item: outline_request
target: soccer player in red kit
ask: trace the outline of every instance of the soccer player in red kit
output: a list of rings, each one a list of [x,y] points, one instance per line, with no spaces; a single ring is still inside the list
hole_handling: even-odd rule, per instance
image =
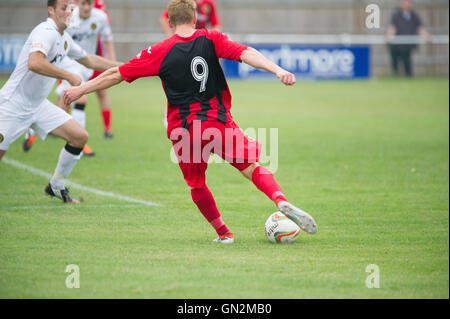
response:
[[[220,20],[218,14],[217,6],[214,0],[196,0],[197,8],[197,18],[196,27],[197,29],[210,28],[217,30],[220,30],[221,28]],[[169,17],[167,7],[162,14],[160,18],[160,25],[162,30],[167,37],[173,36],[173,32],[169,22]]]
[[[175,32],[172,37],[141,51],[135,58],[119,67],[107,71],[97,78],[88,82],[81,86],[66,89],[63,100],[68,104],[85,94],[117,84],[123,81],[132,82],[140,77],[159,76],[167,97],[168,121],[167,135],[172,142],[186,183],[190,186],[192,199],[200,211],[216,231],[219,236],[214,241],[226,244],[234,242],[234,236],[223,221],[212,194],[206,185],[205,176],[210,152],[216,153],[236,168],[275,203],[279,210],[292,220],[304,231],[310,234],[317,233],[317,225],[310,215],[288,202],[280,187],[269,170],[259,165],[260,144],[256,141],[248,139],[235,123],[230,113],[231,103],[231,95],[218,58],[240,61],[275,74],[284,85],[294,85],[295,76],[270,61],[255,49],[229,40],[227,36],[217,30],[195,29],[195,0],[171,0],[168,6],[168,13]],[[227,139],[227,133],[230,129],[234,135]],[[199,159],[196,154],[202,154]],[[212,142],[216,147],[211,148]]]

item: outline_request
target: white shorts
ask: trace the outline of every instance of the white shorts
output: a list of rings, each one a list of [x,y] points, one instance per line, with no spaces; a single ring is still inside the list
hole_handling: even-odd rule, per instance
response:
[[[24,115],[20,116],[14,114],[14,110],[20,107],[12,101],[8,100],[0,102],[0,150],[6,151],[13,142],[15,141],[30,127],[37,132],[42,139],[46,138],[48,134],[68,121],[73,118],[69,114],[46,99],[39,105],[39,106],[34,113],[31,113],[25,116]]]
[[[60,68],[70,72],[76,74],[82,78],[82,84],[86,82],[93,76],[94,70],[88,68],[72,59],[65,57],[62,62]],[[62,96],[65,90],[71,87],[71,84],[64,79],[57,87],[55,91],[58,96]]]

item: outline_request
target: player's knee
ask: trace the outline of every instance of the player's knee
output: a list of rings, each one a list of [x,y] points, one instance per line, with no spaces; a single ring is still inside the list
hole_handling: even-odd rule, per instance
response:
[[[252,176],[254,171],[259,165],[258,163],[252,163],[252,164],[240,172],[244,175],[243,176],[250,180],[252,180]]]
[[[83,146],[87,143],[89,136],[87,131],[86,130],[82,130],[84,131],[82,132],[80,138],[80,142],[83,143]]]
[[[88,132],[84,129],[80,129],[82,130],[78,130],[72,137],[71,145],[81,148],[84,147],[88,140]]]

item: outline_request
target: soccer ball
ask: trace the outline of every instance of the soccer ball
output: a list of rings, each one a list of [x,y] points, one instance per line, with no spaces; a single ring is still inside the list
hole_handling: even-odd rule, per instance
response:
[[[296,224],[283,214],[279,212],[275,212],[268,218],[265,224],[265,233],[269,241],[273,243],[293,243],[298,236],[300,232],[300,228]]]

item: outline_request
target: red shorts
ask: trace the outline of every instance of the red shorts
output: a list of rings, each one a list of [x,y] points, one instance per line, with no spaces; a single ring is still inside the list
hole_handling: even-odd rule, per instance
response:
[[[89,80],[91,80],[97,77],[104,72],[102,71],[94,70],[94,72],[92,76]]]
[[[247,137],[234,121],[230,121],[225,124],[218,121],[195,121],[190,125],[188,130],[181,128],[176,128],[171,131],[170,136],[177,159],[185,180],[191,188],[202,188],[205,184],[205,174],[208,164],[209,157],[211,153],[215,153],[234,167],[240,171],[248,168],[251,164],[259,161],[261,150],[261,144],[257,141]]]

